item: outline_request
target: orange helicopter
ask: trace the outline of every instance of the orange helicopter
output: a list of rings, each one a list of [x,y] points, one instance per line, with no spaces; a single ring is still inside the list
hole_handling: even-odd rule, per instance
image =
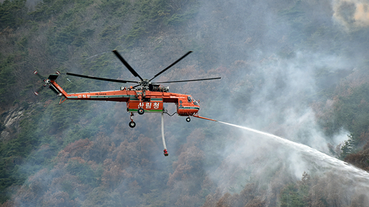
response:
[[[68,93],[62,89],[63,88],[56,83],[56,80],[60,74],[60,72],[51,75],[46,79],[40,75],[37,71],[33,72],[45,83],[33,94],[38,95],[41,90],[47,86],[59,96],[61,97],[59,104],[63,103],[66,99],[77,100],[112,101],[119,102],[127,102],[127,110],[130,114],[130,119],[129,126],[133,129],[136,125],[132,118],[136,112],[140,115],[142,115],[146,112],[157,113],[161,113],[162,133],[162,138],[164,149],[164,155],[168,157],[168,152],[166,147],[164,135],[164,126],[163,117],[164,113],[172,116],[176,113],[180,116],[187,116],[186,121],[191,122],[191,116],[212,121],[217,121],[215,120],[199,116],[198,112],[200,108],[199,102],[194,99],[189,95],[169,92],[169,87],[165,87],[159,84],[166,83],[174,83],[198,81],[203,81],[221,79],[221,77],[207,78],[202,79],[182,80],[158,82],[152,82],[152,80],[156,78],[191,53],[191,50],[150,79],[143,79],[123,58],[116,49],[111,52],[113,52],[117,57],[135,77],[139,77],[140,81],[136,81],[115,79],[97,77],[77,74],[68,72],[65,74],[69,75],[84,78],[106,81],[124,83],[135,83],[136,85],[129,87],[122,87],[118,90],[92,92]],[[163,105],[165,103],[174,103],[177,107],[177,111],[171,115],[165,109]]]

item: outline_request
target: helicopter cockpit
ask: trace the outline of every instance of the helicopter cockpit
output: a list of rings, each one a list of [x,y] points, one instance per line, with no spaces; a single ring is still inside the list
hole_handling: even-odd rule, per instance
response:
[[[199,103],[194,99],[190,96],[187,97],[189,103],[193,103],[195,105],[199,106]]]

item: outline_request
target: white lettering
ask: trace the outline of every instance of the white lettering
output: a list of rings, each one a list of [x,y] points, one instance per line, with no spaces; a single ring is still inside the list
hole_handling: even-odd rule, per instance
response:
[[[154,109],[158,109],[159,107],[159,103],[154,103]]]
[[[146,104],[146,109],[151,109],[151,104],[152,103],[148,102]]]

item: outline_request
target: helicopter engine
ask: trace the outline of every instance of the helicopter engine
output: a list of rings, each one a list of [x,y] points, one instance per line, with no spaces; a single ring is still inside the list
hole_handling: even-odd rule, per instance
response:
[[[152,91],[168,92],[169,90],[169,86],[164,87],[158,84],[150,84],[149,86],[149,90]]]

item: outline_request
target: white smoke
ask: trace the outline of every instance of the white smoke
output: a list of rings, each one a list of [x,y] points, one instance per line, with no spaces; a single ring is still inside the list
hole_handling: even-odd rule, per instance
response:
[[[369,1],[365,0],[333,0],[332,2],[333,12],[333,18],[339,23],[347,30],[349,31],[351,30],[355,30],[369,26]]]

